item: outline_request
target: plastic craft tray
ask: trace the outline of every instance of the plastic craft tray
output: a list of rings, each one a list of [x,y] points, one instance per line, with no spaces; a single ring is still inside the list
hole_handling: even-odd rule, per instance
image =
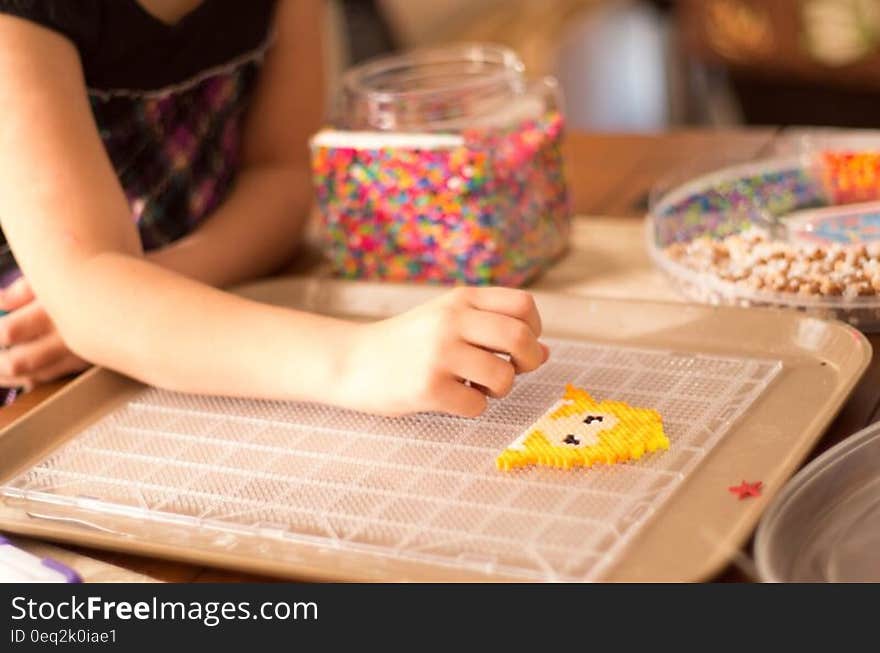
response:
[[[787,478],[834,415],[868,363],[871,347],[850,327],[793,314],[538,295],[539,304],[554,345],[554,359],[540,371],[521,380],[509,399],[495,403],[480,421],[428,415],[393,421],[311,405],[210,399],[157,391],[101,369],[89,374],[0,433],[0,528],[54,539],[293,577],[377,580],[693,580],[707,577],[735,552],[754,526],[765,500]],[[629,465],[571,472],[536,469],[508,474],[493,469],[494,456],[557,396],[566,381],[575,381],[597,394],[662,410],[673,448]],[[393,314],[433,295],[437,290],[339,282],[279,280],[247,288],[243,294],[265,301],[366,320]],[[744,479],[765,481],[765,498],[738,503],[726,489]]]
[[[702,235],[720,239],[752,225],[767,227],[800,210],[834,205],[828,198],[818,161],[809,152],[797,155],[789,154],[731,166],[698,176],[663,193],[657,193],[658,198],[647,215],[646,226],[647,248],[655,264],[684,296],[695,301],[716,305],[794,308],[818,317],[844,320],[866,332],[880,331],[880,297],[811,296],[754,289],[724,280],[712,274],[695,271],[667,256],[665,248],[674,242],[688,242]],[[813,147],[820,145],[827,152],[847,151],[862,152],[871,146],[880,152],[880,137],[820,135],[809,141]]]

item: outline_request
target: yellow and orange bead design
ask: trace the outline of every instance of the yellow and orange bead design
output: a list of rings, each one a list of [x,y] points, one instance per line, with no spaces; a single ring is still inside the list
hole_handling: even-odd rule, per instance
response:
[[[644,454],[669,448],[669,441],[664,432],[661,415],[655,410],[632,407],[621,401],[596,401],[585,391],[569,384],[562,399],[557,402],[500,454],[497,460],[498,468],[505,471],[531,465],[539,465],[564,469],[579,467],[589,467],[597,463],[611,464],[640,459]]]

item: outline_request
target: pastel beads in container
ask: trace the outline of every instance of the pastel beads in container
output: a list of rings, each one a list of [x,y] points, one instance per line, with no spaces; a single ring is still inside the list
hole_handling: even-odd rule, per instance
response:
[[[478,44],[424,50],[375,59],[345,73],[336,121],[312,139],[312,157],[323,247],[337,275],[349,278],[520,286],[536,276],[564,251],[570,231],[570,216],[560,148],[563,126],[558,86],[551,77],[529,82],[517,54],[498,45]]]

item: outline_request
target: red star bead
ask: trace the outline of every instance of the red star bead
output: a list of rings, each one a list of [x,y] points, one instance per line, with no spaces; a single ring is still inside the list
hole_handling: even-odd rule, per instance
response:
[[[759,481],[752,483],[743,480],[740,485],[727,488],[730,492],[737,495],[740,500],[741,500],[751,497],[760,497],[763,483]]]

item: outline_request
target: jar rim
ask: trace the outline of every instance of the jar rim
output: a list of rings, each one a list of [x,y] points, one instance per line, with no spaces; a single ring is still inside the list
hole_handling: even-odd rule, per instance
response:
[[[497,71],[493,71],[474,79],[457,79],[455,89],[464,90],[505,83],[515,84],[523,77],[525,67],[518,55],[510,48],[499,44],[475,42],[410,50],[400,53],[381,56],[354,67],[343,73],[342,84],[347,92],[365,96],[371,101],[381,102],[412,98],[421,98],[448,92],[451,87],[437,87],[396,91],[371,88],[368,82],[375,77],[412,66],[452,63],[474,63],[497,67]]]

